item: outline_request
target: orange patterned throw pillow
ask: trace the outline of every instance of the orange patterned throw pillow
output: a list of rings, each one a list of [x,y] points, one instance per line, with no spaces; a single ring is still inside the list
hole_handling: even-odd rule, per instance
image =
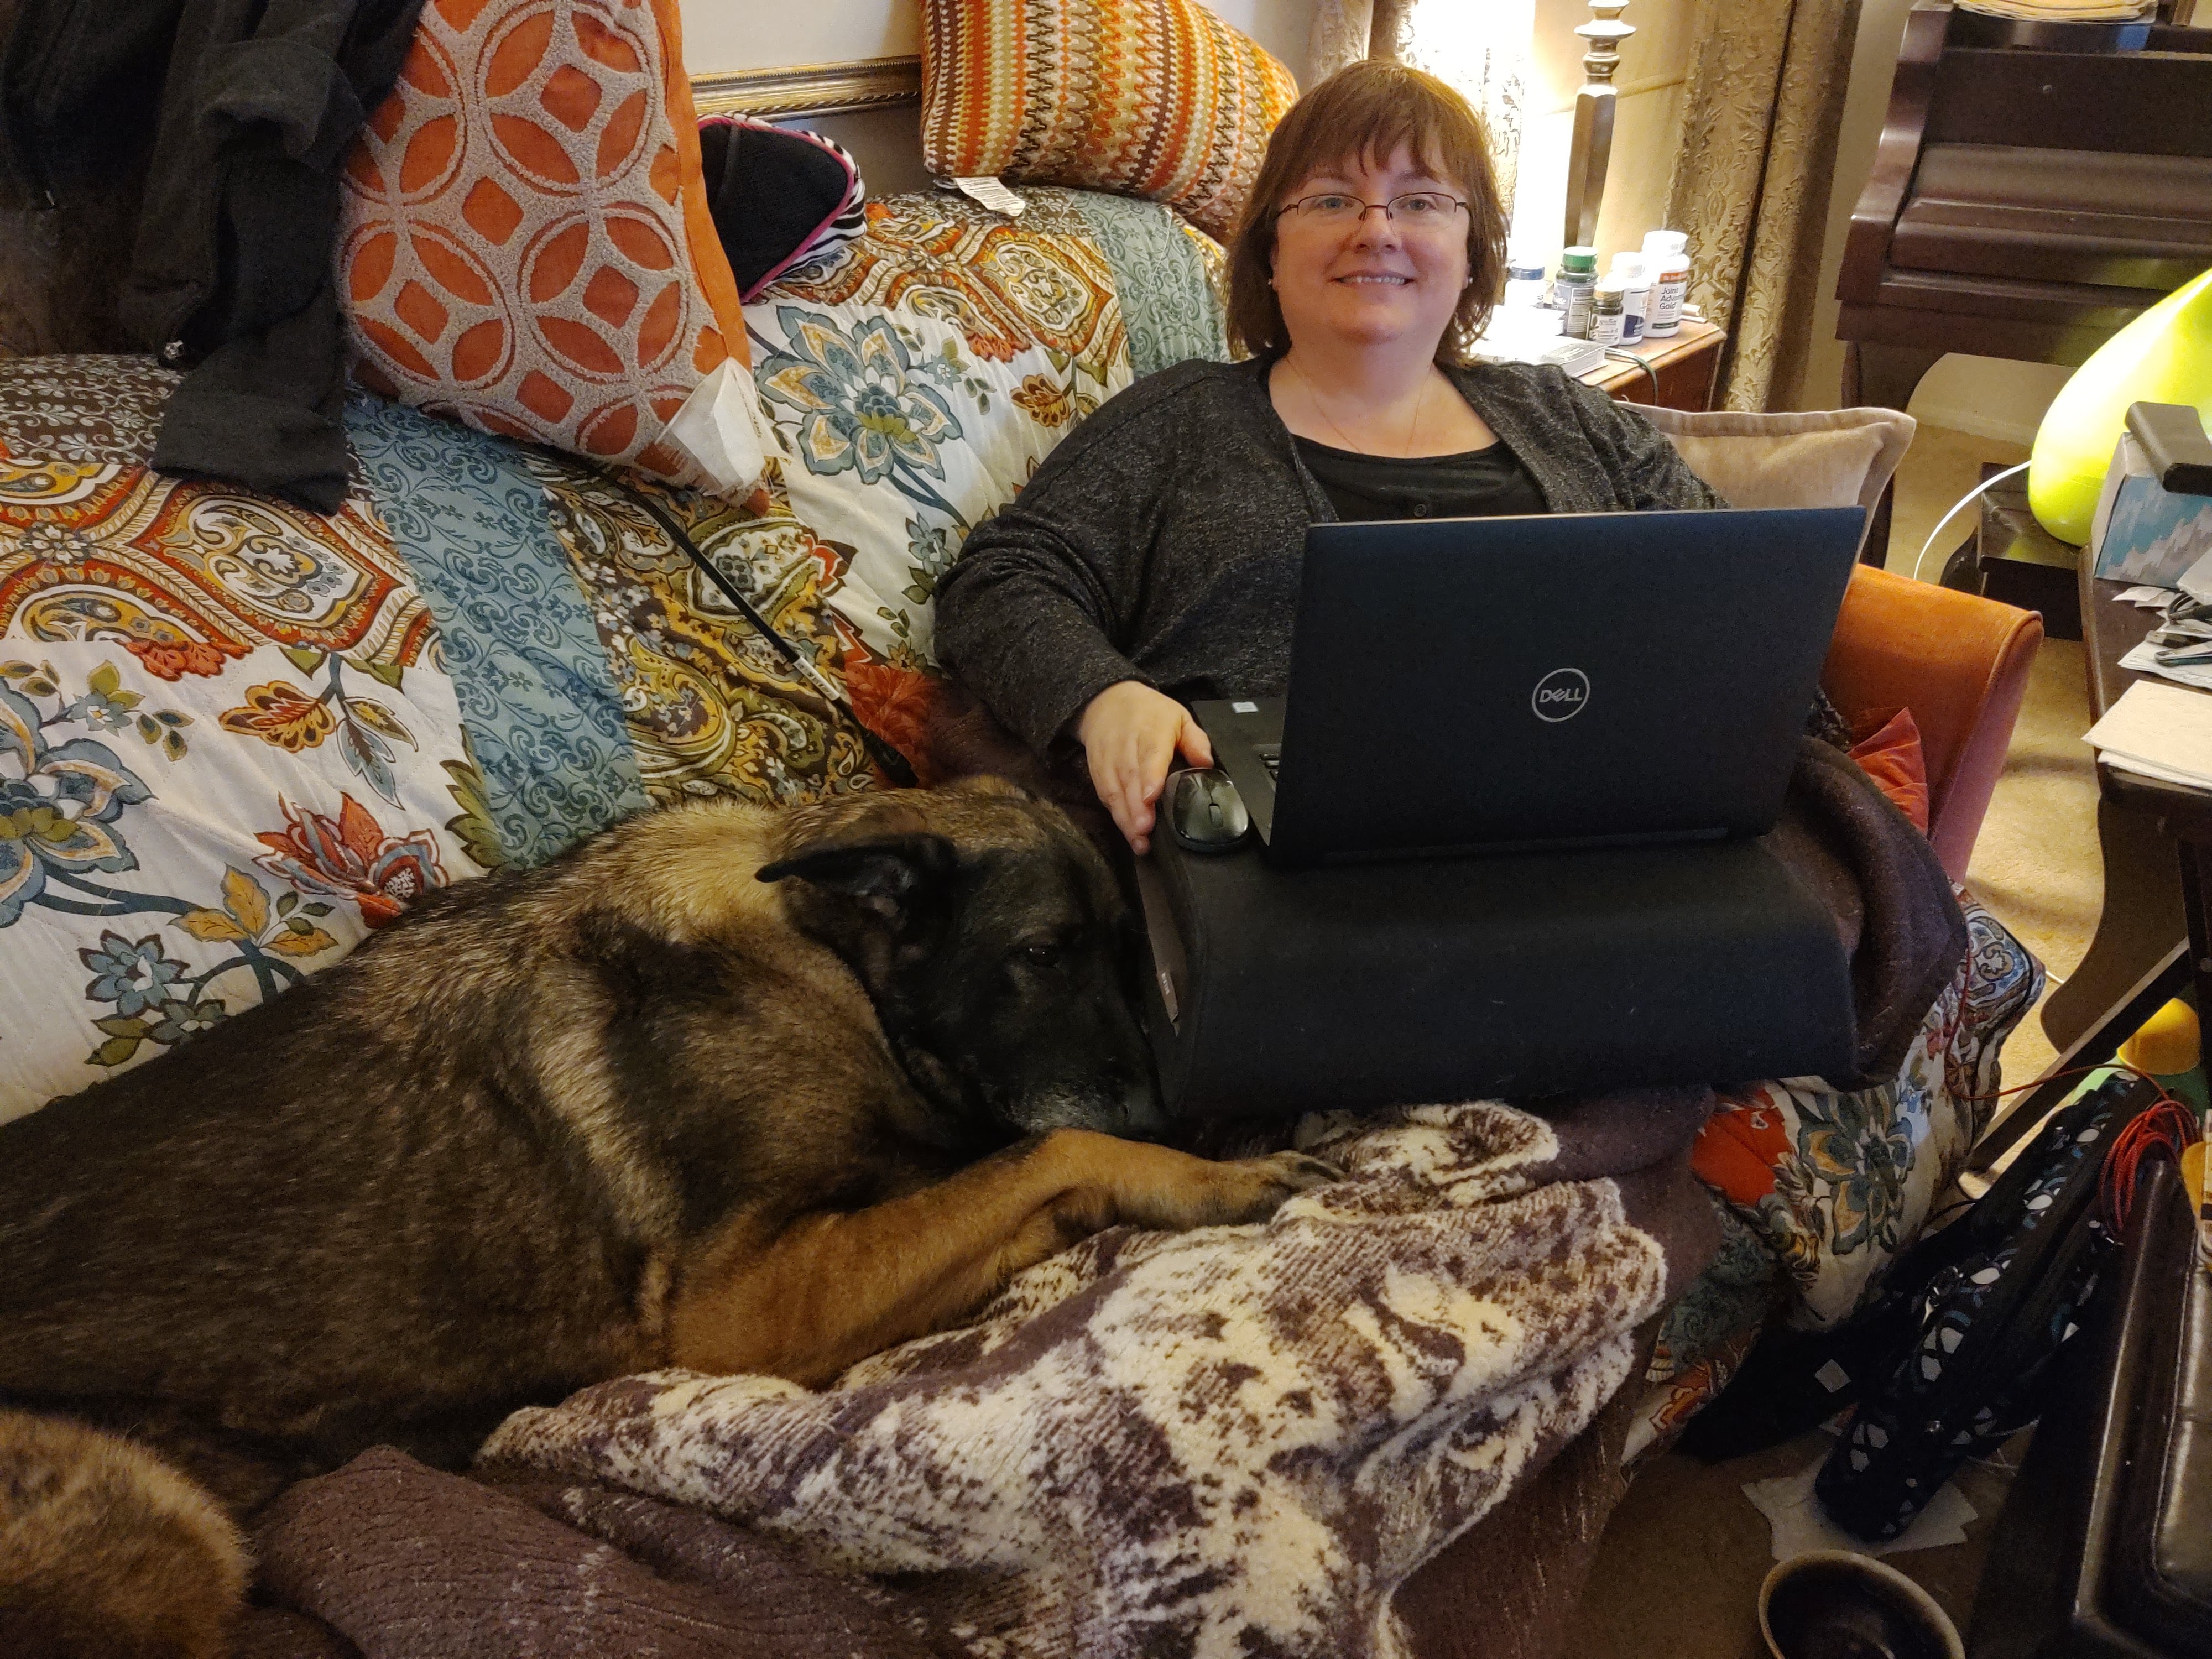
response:
[[[1233,232],[1254,182],[1268,135],[1298,94],[1294,78],[1282,64],[1194,0],[923,0],[923,156],[936,174],[1070,185],[1164,201],[1217,239]]]
[[[370,118],[346,161],[337,281],[356,352],[356,378],[383,394],[487,430],[719,489],[749,488],[762,470],[738,292],[709,213],[674,0],[429,0],[394,92]]]

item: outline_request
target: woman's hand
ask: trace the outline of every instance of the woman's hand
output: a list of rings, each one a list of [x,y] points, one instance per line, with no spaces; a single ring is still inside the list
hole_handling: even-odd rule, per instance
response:
[[[1172,760],[1178,752],[1193,766],[1212,767],[1214,757],[1206,735],[1180,703],[1136,680],[1116,682],[1094,697],[1079,713],[1074,732],[1083,745],[1095,791],[1135,853],[1141,855],[1148,851],[1156,806]]]

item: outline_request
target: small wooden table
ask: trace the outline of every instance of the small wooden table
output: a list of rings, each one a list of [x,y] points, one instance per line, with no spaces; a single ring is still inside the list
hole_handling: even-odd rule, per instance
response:
[[[2177,983],[2195,978],[2202,1007],[2212,1007],[2212,921],[2205,904],[2212,890],[2212,793],[2161,784],[2099,761],[2099,837],[2105,866],[2105,895],[2096,933],[2080,966],[2045,1002],[2042,1020],[2054,1046],[2064,1050],[2135,995],[2142,985],[2166,969]],[[2148,677],[2119,667],[2119,660],[2158,624],[2158,615],[2118,600],[2127,584],[2096,579],[2084,573],[2080,582],[2092,719],[2101,717],[2136,680]]]
[[[1707,322],[1684,318],[1675,336],[1643,340],[1618,349],[1638,360],[1633,364],[1613,358],[1581,377],[1584,383],[1604,391],[1619,399],[1690,411],[1709,410],[1726,331]]]
[[[1969,1167],[1984,1170],[2072,1090],[2078,1069],[2101,1064],[2164,1003],[2193,984],[2199,1009],[2212,1009],[2212,793],[2160,783],[2098,761],[2098,833],[2104,869],[2104,900],[2092,944],[2073,974],[2045,1000],[2040,1018],[2057,1057],[2042,1075],[2041,1085],[2004,1110],[1974,1150]],[[2119,660],[2159,624],[2159,615],[2118,600],[2130,584],[2095,579],[2084,561],[2079,578],[2080,607],[2092,720],[2100,719],[2136,679],[2160,678],[2119,667]]]

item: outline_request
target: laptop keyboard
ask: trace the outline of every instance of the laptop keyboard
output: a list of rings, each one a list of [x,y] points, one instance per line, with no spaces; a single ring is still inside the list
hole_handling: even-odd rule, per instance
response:
[[[1254,744],[1253,749],[1264,765],[1271,779],[1279,781],[1279,774],[1280,744]]]

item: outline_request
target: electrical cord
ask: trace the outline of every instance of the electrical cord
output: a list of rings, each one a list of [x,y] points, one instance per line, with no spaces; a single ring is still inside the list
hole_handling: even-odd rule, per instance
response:
[[[702,552],[678,520],[650,496],[611,471],[603,474],[645,510],[750,626],[765,639],[791,668],[855,726],[872,762],[895,785],[915,787],[918,778],[902,754],[862,721],[846,693],[769,624],[763,614]]]
[[[1926,557],[1946,525],[1972,501],[1995,483],[2027,470],[2031,463],[2024,462],[1998,472],[1984,480],[1948,511],[1931,531],[1915,562],[1911,574],[1913,580],[1917,580]]]
[[[1650,382],[1654,406],[1661,403],[1660,386],[1655,371],[1648,362],[1640,356],[1607,347],[1604,353],[1607,359],[1627,362],[1642,370]]]
[[[2179,1165],[2185,1148],[2202,1138],[2195,1111],[2164,1091],[2161,1085],[2161,1097],[2122,1127],[2109,1147],[2099,1176],[2100,1206],[2108,1231],[2115,1239],[2124,1237],[2132,1210],[2142,1161],[2148,1156],[2160,1156]]]
[[[2116,1059],[2100,1065],[2075,1067],[1990,1093],[1954,1096],[1961,1103],[1987,1103],[2039,1089],[2049,1084],[2104,1071],[2124,1073],[2146,1081],[2159,1091],[2159,1097],[2123,1127],[2107,1150],[2099,1179],[2099,1205],[2108,1231],[2115,1239],[2123,1237],[2131,1210],[2142,1161],[2146,1156],[2161,1156],[2178,1163],[2185,1148],[2204,1137],[2195,1109],[2171,1094],[2160,1079],[2136,1066]],[[1954,1204],[1930,1221],[1966,1206]]]

